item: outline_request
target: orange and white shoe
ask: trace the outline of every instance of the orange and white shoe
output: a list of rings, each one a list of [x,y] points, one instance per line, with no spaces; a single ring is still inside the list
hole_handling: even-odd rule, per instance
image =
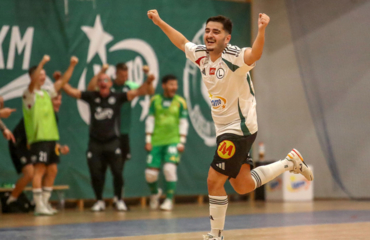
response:
[[[303,159],[302,155],[295,149],[293,149],[287,156],[286,158],[287,160],[292,162],[293,164],[293,170],[289,171],[296,174],[301,174],[309,181],[313,181],[314,178],[311,170],[306,164]]]

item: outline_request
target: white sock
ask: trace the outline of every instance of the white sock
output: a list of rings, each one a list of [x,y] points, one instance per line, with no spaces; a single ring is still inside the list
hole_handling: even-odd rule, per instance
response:
[[[52,190],[53,190],[52,187],[45,187],[43,188],[42,197],[43,201],[46,205],[48,203],[51,196]]]
[[[33,189],[33,197],[36,207],[39,207],[43,206],[43,202],[41,201],[43,201],[42,196],[42,189],[40,188],[36,189]]]
[[[292,162],[285,159],[284,160],[280,160],[271,164],[263,166],[258,167],[254,169],[251,171],[252,179],[254,180],[255,184],[255,188],[257,188],[274,179],[281,174],[286,171],[294,169],[293,168],[293,162]]]
[[[211,234],[216,237],[221,237],[224,229],[226,213],[228,205],[228,197],[226,196],[213,196],[209,195],[210,209]]]
[[[11,195],[7,200],[6,204],[9,205],[11,203],[16,201],[18,199],[16,198]]]

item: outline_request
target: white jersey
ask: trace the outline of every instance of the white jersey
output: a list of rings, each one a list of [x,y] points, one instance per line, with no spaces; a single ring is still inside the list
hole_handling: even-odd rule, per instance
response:
[[[226,133],[230,133],[238,135],[245,136],[256,133],[258,129],[256,110],[256,100],[254,94],[254,89],[249,72],[255,65],[250,66],[244,63],[244,53],[246,48],[241,49],[236,46],[228,45],[223,52],[221,57],[214,62],[212,62],[208,53],[205,45],[198,45],[190,42],[185,45],[186,57],[198,66],[201,72],[203,81],[208,90],[211,103],[212,115],[216,130],[216,136]]]

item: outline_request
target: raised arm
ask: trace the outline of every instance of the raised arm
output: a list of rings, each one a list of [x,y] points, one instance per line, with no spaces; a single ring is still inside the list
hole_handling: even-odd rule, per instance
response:
[[[67,94],[68,95],[74,98],[79,99],[81,98],[81,91],[78,89],[74,88],[69,84],[68,83],[63,86],[63,89]]]
[[[152,83],[153,82],[155,78],[153,74],[149,74],[147,78],[147,81],[142,84],[138,89],[128,91],[127,94],[127,99],[130,101],[134,99],[135,97],[144,95],[149,94],[151,88],[153,88]]]
[[[56,92],[59,92],[64,85],[69,82],[70,79],[74,70],[74,69],[78,62],[78,58],[74,56],[72,56],[70,62],[70,64],[68,68],[61,78],[61,79],[57,81],[54,83],[54,87]]]
[[[109,65],[107,64],[103,64],[103,65],[99,73],[93,76],[88,85],[87,88],[88,91],[96,91],[97,89],[97,82],[100,76],[100,75],[105,73],[109,67]]]
[[[40,73],[44,66],[49,60],[50,62],[50,57],[48,55],[44,55],[42,59],[38,65],[36,69],[32,74],[30,77],[31,77],[31,81],[28,87],[29,92],[32,93],[38,81]]]
[[[158,10],[150,10],[147,12],[148,18],[152,20],[154,24],[161,28],[161,29],[167,36],[174,45],[181,50],[185,52],[185,44],[189,42],[182,34],[173,28],[161,19],[157,11]]]
[[[144,67],[143,65],[143,70],[147,77],[147,79],[150,77],[154,79],[154,76],[149,76],[152,75],[150,72],[149,66],[145,65]],[[153,84],[151,84],[148,90],[148,94],[151,95],[152,95],[156,92],[155,91]]]
[[[253,44],[251,49],[247,49],[244,54],[244,62],[249,65],[251,65],[261,58],[263,51],[265,39],[265,30],[270,20],[269,16],[263,13],[259,13],[258,26],[258,31],[257,36]]]

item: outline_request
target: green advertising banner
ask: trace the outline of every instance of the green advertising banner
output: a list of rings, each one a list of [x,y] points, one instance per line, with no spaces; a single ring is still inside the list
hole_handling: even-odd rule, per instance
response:
[[[158,80],[166,74],[175,74],[179,80],[179,89],[178,94],[186,98],[188,104],[190,125],[187,144],[178,169],[179,181],[177,195],[207,194],[207,173],[215,151],[215,131],[211,116],[208,94],[201,80],[201,76],[197,67],[187,60],[184,53],[176,48],[153,22],[146,15],[148,9],[157,9],[161,17],[195,43],[202,43],[205,22],[208,17],[221,14],[230,17],[234,24],[231,43],[241,47],[250,46],[251,31],[250,16],[250,4],[207,0],[134,0],[63,0],[46,1],[42,0],[24,1],[2,0],[0,4],[0,17],[2,25],[0,31],[0,95],[4,97],[6,106],[18,109],[10,118],[3,120],[9,128],[13,129],[22,117],[21,95],[29,83],[28,68],[38,63],[44,54],[50,55],[51,60],[45,67],[48,77],[47,84],[52,84],[51,76],[55,70],[65,71],[73,54],[79,58],[79,62],[70,81],[71,86],[84,90],[92,76],[98,71],[103,63],[109,63],[111,66],[107,73],[114,77],[114,65],[119,62],[126,62],[129,68],[129,79],[140,84],[145,80],[141,70],[143,65],[148,65]],[[55,184],[66,184],[71,188],[67,194],[67,198],[94,198],[91,186],[86,157],[89,126],[89,112],[87,105],[63,94],[62,104],[59,114],[60,143],[68,145],[71,150],[70,155],[62,156],[58,174]],[[126,163],[124,174],[125,180],[125,196],[129,197],[149,195],[144,174],[147,154],[144,149],[145,137],[145,118],[148,112],[150,96],[134,99],[131,103],[133,109],[132,126],[130,134],[132,159]],[[0,141],[0,183],[15,183],[18,177],[10,159],[7,142],[1,136]],[[112,197],[113,191],[112,177],[109,172],[106,179],[104,197]],[[156,81],[156,93],[162,92],[161,84]]]

